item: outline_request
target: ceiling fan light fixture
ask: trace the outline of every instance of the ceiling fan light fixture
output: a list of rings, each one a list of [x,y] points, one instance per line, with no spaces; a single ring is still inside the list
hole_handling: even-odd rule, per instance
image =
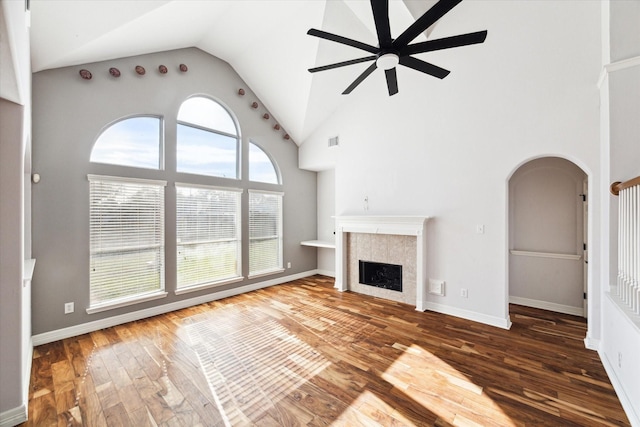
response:
[[[385,70],[389,70],[395,68],[399,63],[399,55],[392,53],[387,53],[378,57],[376,61],[376,66]]]

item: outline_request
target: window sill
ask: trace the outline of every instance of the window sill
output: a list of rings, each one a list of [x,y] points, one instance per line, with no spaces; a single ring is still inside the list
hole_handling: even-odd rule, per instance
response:
[[[200,285],[196,285],[188,287],[175,290],[175,294],[178,295],[202,290],[221,286],[234,283],[240,282],[244,280],[243,276],[236,277],[219,281]]]
[[[150,294],[146,294],[142,296],[129,298],[115,302],[100,304],[86,309],[87,314],[93,314],[123,307],[140,303],[154,300],[159,299],[166,297],[168,293],[164,291],[161,291]]]
[[[285,271],[285,269],[283,268],[278,268],[280,269],[276,269],[267,271],[260,272],[253,274],[251,274],[247,277],[250,279],[266,276],[281,273]]]

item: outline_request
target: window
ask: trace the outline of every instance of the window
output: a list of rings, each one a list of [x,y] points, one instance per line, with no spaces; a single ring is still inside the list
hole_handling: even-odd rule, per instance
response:
[[[105,307],[113,307],[165,295],[164,290],[164,192],[165,182],[135,179],[89,175],[90,187],[90,308],[95,312]]]
[[[176,184],[177,236],[177,289],[200,287],[209,285],[227,283],[241,277],[241,268],[240,211],[242,190],[235,189],[198,186],[187,184]]]
[[[222,104],[203,96],[194,96],[184,101],[178,111],[175,147],[176,163],[167,165],[171,170],[165,171],[164,119],[158,116],[140,115],[124,118],[108,126],[97,138],[90,156],[90,163],[101,172],[111,169],[107,174],[120,176],[89,175],[90,215],[90,298],[88,314],[167,296],[165,286],[180,294],[244,280],[242,273],[248,266],[250,278],[283,272],[282,193],[250,190],[248,208],[241,195],[253,183],[282,184],[277,164],[266,151],[255,143],[241,144],[240,133],[235,118]],[[175,187],[175,196],[165,197],[166,182],[155,180],[168,178]],[[240,181],[240,157],[247,155],[248,169]],[[165,226],[171,231],[168,244],[165,240]],[[165,248],[170,250],[170,259],[165,259]],[[246,153],[240,153],[241,147],[247,147]],[[165,225],[165,207],[169,213]],[[249,218],[249,224],[242,223],[243,218]],[[176,171],[181,182],[175,182]],[[171,275],[167,281],[165,268]]]
[[[138,116],[116,122],[103,131],[96,141],[91,153],[90,161],[96,163],[102,163],[151,169],[162,169],[163,165],[162,154],[162,121],[159,117],[143,116]]]
[[[202,97],[194,97],[188,99],[182,104],[178,114],[177,139],[177,171],[195,174],[238,179],[238,153],[239,139],[238,132],[233,119],[227,110],[218,103],[210,99]]]
[[[249,276],[254,276],[276,272],[283,271],[282,252],[282,205],[283,193],[278,193],[249,190]]]
[[[278,176],[274,162],[271,159],[261,148],[250,141],[249,146],[249,180],[251,181],[278,184],[279,182]]]

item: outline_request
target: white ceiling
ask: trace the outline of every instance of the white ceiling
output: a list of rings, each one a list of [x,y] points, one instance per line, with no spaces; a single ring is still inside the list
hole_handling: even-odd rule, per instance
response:
[[[369,2],[364,0],[149,0],[143,1],[115,0],[31,0],[31,59],[33,72],[62,67],[187,47],[196,47],[228,62],[239,74],[299,144],[349,97],[340,94],[369,64],[360,64],[315,74],[308,73],[307,68],[364,56],[359,50],[306,35],[308,28],[317,28],[377,46],[374,23]],[[392,37],[398,35],[434,4],[436,0],[390,0],[390,18]],[[456,8],[448,14],[455,15]]]

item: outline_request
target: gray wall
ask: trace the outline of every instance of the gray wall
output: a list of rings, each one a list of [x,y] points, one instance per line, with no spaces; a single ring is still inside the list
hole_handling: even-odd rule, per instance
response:
[[[33,282],[33,331],[34,335],[218,291],[313,270],[317,263],[315,254],[301,249],[299,242],[316,237],[316,173],[297,169],[298,147],[290,140],[284,140],[282,131],[273,130],[274,121],[261,118],[266,111],[257,97],[228,64],[197,49],[191,48],[45,71],[33,75],[33,172],[41,175],[42,181],[33,187],[33,256],[39,261]],[[244,172],[240,181],[208,177],[195,177],[197,183],[284,191],[284,263],[291,262],[292,268],[282,273],[218,288],[176,296],[175,255],[175,215],[172,211],[175,195],[174,182],[184,182],[184,174],[175,173],[176,116],[181,103],[193,94],[209,95],[228,107],[236,115],[240,128],[243,147],[251,140],[267,151],[277,163],[283,180],[282,186],[249,182]],[[121,172],[135,177],[167,180],[166,229],[166,290],[170,292],[167,298],[91,315],[85,313],[89,300],[89,190],[87,173],[111,175]],[[165,120],[166,171],[141,170],[88,163],[94,141],[104,127],[118,119],[135,114],[163,115]],[[243,275],[248,271],[247,226],[243,230]],[[63,304],[75,301],[76,313],[63,315]],[[77,72],[84,67],[93,73],[93,80],[82,80]],[[108,74],[109,67],[117,67],[123,74],[118,80]],[[247,223],[247,192],[243,196],[243,225]],[[133,70],[136,65],[142,65],[148,72],[143,76],[137,76]],[[170,71],[164,76],[157,71],[160,64],[166,65]],[[182,62],[188,66],[188,72],[180,73],[177,68]],[[242,159],[242,170],[247,171],[247,157]],[[257,110],[250,107],[253,100],[261,104]],[[245,96],[238,95],[238,88],[245,88]]]
[[[29,354],[23,354],[23,340],[30,338],[23,336],[23,319],[30,314],[24,310],[23,299],[29,297],[28,290],[22,287],[23,267],[23,172],[24,163],[23,154],[23,121],[24,107],[4,99],[0,97],[0,161],[3,165],[0,169],[0,240],[1,244],[0,255],[0,300],[2,304],[0,311],[0,375],[2,386],[0,390],[0,414],[24,404],[23,400],[25,366],[29,366]]]
[[[31,341],[31,284],[23,281],[24,259],[30,258],[30,221],[25,219],[30,210],[29,185],[30,152],[29,148],[31,121],[31,81],[29,41],[29,31],[24,2],[0,0],[0,381],[0,425],[14,425],[26,420],[32,348]]]

